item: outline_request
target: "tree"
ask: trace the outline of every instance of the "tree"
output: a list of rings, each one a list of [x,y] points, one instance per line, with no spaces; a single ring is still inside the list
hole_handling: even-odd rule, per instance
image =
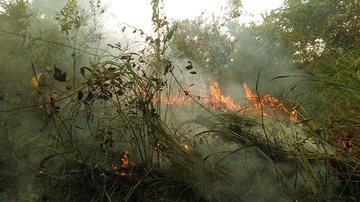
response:
[[[358,1],[350,0],[337,1],[317,0],[310,1],[288,0],[281,9],[275,11],[265,19],[265,21],[259,28],[265,30],[270,30],[273,34],[275,40],[283,42],[294,59],[298,68],[303,69],[311,73],[310,81],[312,88],[309,89],[308,98],[303,97],[302,101],[309,115],[314,119],[313,124],[328,139],[333,140],[332,143],[335,144],[339,141],[349,140],[355,142],[355,146],[360,140],[356,134],[360,127],[359,120],[360,86],[359,77],[360,61],[359,63],[360,51],[360,5]],[[360,152],[356,152],[355,156],[360,156]]]
[[[284,44],[280,40],[274,39],[272,34],[269,30],[261,29],[257,26],[242,25],[234,20],[224,20],[217,18],[213,18],[212,22],[200,16],[196,19],[192,21],[186,20],[179,23],[179,31],[176,33],[171,47],[174,52],[175,57],[185,58],[193,62],[201,68],[202,72],[219,82],[224,86],[237,85],[240,89],[243,83],[248,83],[254,90],[257,79],[259,70],[261,75],[260,80],[261,84],[260,89],[269,93],[277,94],[279,96],[283,96],[283,92],[289,92],[295,79],[289,79],[286,84],[270,80],[273,78],[284,74],[288,75],[301,74],[295,67],[291,59],[291,55]]]
[[[97,16],[103,12],[100,9],[100,1],[90,0],[90,11],[85,10],[80,7],[77,0],[68,0],[64,7],[56,13],[56,19],[60,25],[61,32],[65,34],[68,42],[67,45],[71,46],[73,50],[71,54],[72,58],[72,76],[73,74],[72,83],[72,87],[74,88],[76,84],[77,77],[77,73],[76,68],[80,66],[85,51],[92,45],[97,45],[102,38],[102,34],[98,31],[101,27],[97,21]],[[91,23],[90,20],[94,20]]]
[[[278,36],[286,43],[288,47],[292,49],[292,53],[296,56],[300,68],[306,68],[311,61],[321,57],[328,61],[335,56],[336,59],[345,49],[346,51],[358,48],[360,45],[360,39],[358,30],[360,29],[360,5],[353,0],[339,1],[329,1],[325,0],[307,1],[288,0],[282,8],[274,12],[266,18],[263,26],[273,26],[276,30]]]

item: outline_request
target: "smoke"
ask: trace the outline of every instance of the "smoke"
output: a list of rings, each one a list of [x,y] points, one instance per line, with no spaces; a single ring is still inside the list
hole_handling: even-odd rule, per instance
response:
[[[338,195],[338,189],[341,184],[339,179],[331,169],[330,170],[325,161],[319,160],[309,161],[309,167],[306,167],[304,163],[290,156],[273,161],[270,157],[265,154],[266,148],[259,148],[256,142],[255,145],[244,144],[242,138],[248,138],[240,133],[236,137],[226,132],[214,132],[219,130],[222,120],[219,116],[206,116],[203,112],[203,115],[199,115],[193,120],[192,124],[188,124],[186,132],[194,142],[193,152],[200,156],[201,158],[223,171],[220,178],[211,181],[199,190],[201,194],[209,201],[278,201],[305,200],[312,200],[319,198],[326,200],[336,199]],[[283,142],[277,144],[292,145],[296,144],[298,139],[291,139],[291,135],[294,131],[287,130],[287,143]],[[268,131],[271,138],[275,138],[281,131]],[[255,132],[263,130],[259,128],[250,130],[254,136],[260,136]],[[243,129],[242,133],[246,133],[247,129]],[[210,130],[210,132],[202,133],[200,132]],[[315,195],[307,194],[312,192],[316,193]],[[295,149],[292,147],[286,149],[289,150]],[[277,137],[281,139],[285,137]]]
[[[232,141],[225,141],[221,134],[195,140],[197,146],[193,149],[203,158],[214,155],[206,160],[225,171],[224,178],[212,181],[199,191],[210,201],[288,201],[303,194],[297,190],[308,190],[305,174],[293,161],[279,162],[274,162],[260,154],[258,150],[251,147],[242,149],[222,160],[224,155],[245,146],[241,142]],[[242,90],[242,83],[247,82],[254,90],[257,80],[261,91],[278,94],[289,92],[296,80],[291,78],[279,81],[271,81],[273,77],[299,74],[283,51],[281,44],[271,44],[267,38],[256,38],[252,31],[245,27],[234,27],[229,29],[236,39],[233,44],[232,50],[225,55],[217,54],[220,65],[218,74],[206,74],[201,62],[193,61],[194,70],[187,71],[184,67],[189,64],[187,59],[174,62],[176,69],[174,73],[185,89],[191,88],[208,89],[209,78],[214,78],[220,82],[221,88],[239,102],[244,98]],[[65,1],[44,1],[36,0],[32,6],[34,10],[45,14],[45,19],[31,18],[30,27],[26,27],[30,36],[39,36],[55,43],[49,43],[19,36],[0,33],[2,45],[0,61],[0,84],[4,99],[0,101],[0,110],[6,110],[23,106],[29,106],[34,103],[30,81],[34,73],[30,62],[34,62],[36,71],[42,71],[46,66],[55,64],[70,75],[73,67],[73,50],[60,44],[66,43],[66,38],[58,32],[59,27],[54,24],[54,12],[62,8]],[[49,134],[43,131],[48,122],[42,108],[35,107],[24,110],[17,110],[6,113],[0,113],[0,183],[1,201],[18,201],[25,200],[40,201],[45,188],[38,185],[39,162],[50,154],[47,147],[51,140]],[[214,125],[209,117],[217,115],[202,107],[195,104],[180,107],[164,106],[164,113],[169,115],[163,118],[176,129],[181,128],[189,140],[193,140],[195,135],[205,130],[213,129]],[[102,39],[99,43],[89,43],[92,48],[88,49],[90,53],[99,53],[100,48],[106,49],[106,44],[120,41],[125,43],[127,39],[117,38]],[[89,65],[92,54],[77,52],[76,56],[82,59],[76,66]],[[84,143],[88,138],[91,131],[75,129],[73,133],[78,135],[80,141]],[[312,166],[316,173],[326,173],[323,162]],[[81,116],[75,122],[80,128],[88,124],[85,117]],[[174,90],[182,91],[177,82],[169,78],[168,85],[174,86]],[[338,179],[334,178],[335,185],[328,187],[328,193],[336,193],[332,190],[335,186]],[[201,101],[203,94],[198,98],[196,90],[193,98]],[[8,28],[4,21],[0,21],[2,28]],[[90,130],[95,131],[98,125],[94,124]],[[60,88],[65,92],[64,87],[69,85],[65,84]],[[190,73],[195,70],[196,74]],[[111,52],[106,50],[106,54]],[[258,81],[258,71],[260,76]]]
[[[0,39],[2,46],[0,52],[0,89],[2,96],[0,100],[0,176],[0,201],[41,201],[46,188],[42,184],[40,176],[40,162],[47,157],[55,152],[49,147],[53,142],[51,135],[44,130],[49,124],[48,116],[35,97],[37,90],[31,86],[30,82],[34,74],[45,71],[46,67],[55,65],[68,75],[67,80],[70,80],[73,61],[72,48],[64,35],[60,32],[55,20],[55,12],[61,9],[66,1],[39,1],[26,5],[18,1],[10,1],[21,3],[11,5],[14,12],[5,13],[5,9],[0,12]],[[59,93],[65,93],[65,87],[70,86],[68,82],[57,83]],[[77,61],[81,61],[80,55],[88,60],[89,56],[80,51],[77,57]],[[85,60],[75,65],[81,66],[90,62]]]
[[[250,131],[254,137],[266,143],[265,130],[272,144],[277,144],[285,153],[289,152],[289,157],[275,162],[261,150],[267,151],[267,148],[258,148],[257,141],[254,141],[255,145],[250,147],[243,143],[242,135],[240,130],[237,137],[229,137],[226,129],[222,128],[222,124],[232,124],[221,118],[221,112],[214,110],[208,111],[194,103],[186,104],[179,102],[178,104],[170,107],[175,116],[176,122],[168,122],[182,127],[176,129],[181,134],[186,134],[188,141],[192,142],[193,152],[211,164],[225,171],[221,178],[210,182],[199,190],[200,195],[204,196],[206,200],[213,201],[273,201],[312,200],[318,199],[333,200],[338,197],[338,189],[341,185],[340,180],[330,168],[325,161],[319,160],[310,161],[308,167],[304,166],[309,162],[301,162],[296,156],[292,156],[293,152],[300,148],[301,153],[313,153],[317,155],[333,154],[332,149],[322,145],[318,145],[314,139],[305,135],[304,129],[286,120],[281,120],[277,117],[269,115],[264,118],[263,122],[265,129],[261,128],[261,120],[251,117],[258,125]],[[281,75],[293,75],[299,71],[294,70],[291,62],[285,63],[284,70],[279,69],[260,77],[260,91],[265,92],[271,92],[276,93],[275,88],[280,92],[285,91],[297,82],[298,78],[291,78],[285,81],[277,82],[269,81],[274,77]],[[257,72],[251,71],[256,75],[252,76],[237,77],[233,75],[228,75],[229,80],[222,80],[227,88],[221,88],[226,92],[246,109],[244,94],[242,87],[243,82],[249,83],[255,90],[255,83],[257,79]],[[185,59],[177,62],[176,66],[180,68],[177,77],[185,75],[183,86],[188,86],[192,84],[196,88],[208,90],[209,81],[198,65],[193,63],[194,69],[200,74],[192,75],[185,68],[188,63]],[[192,96],[197,100],[197,93],[194,89]],[[224,132],[214,132],[219,130],[224,130]],[[239,115],[246,119],[246,115]],[[232,71],[241,71],[240,68]],[[300,147],[294,145],[302,145]],[[315,194],[308,194],[314,192]]]
[[[279,41],[273,36],[267,34],[250,27],[239,25],[235,23],[229,23],[227,27],[229,34],[232,38],[232,49],[227,57],[226,70],[222,71],[220,75],[223,79],[220,78],[226,86],[234,86],[234,83],[247,83],[253,90],[258,84],[258,90],[270,94],[283,97],[283,94],[290,94],[293,96],[300,92],[293,88],[302,78],[300,77],[304,76],[304,72],[296,68],[291,58],[287,51],[286,46]],[[273,79],[275,78],[284,76],[284,79]]]
[[[1,187],[2,201],[11,201],[28,200],[35,201],[40,200],[39,195],[41,192],[36,175],[39,173],[39,162],[48,155],[47,154],[44,149],[44,145],[49,144],[49,140],[46,134],[41,133],[44,127],[44,120],[42,119],[42,115],[37,108],[11,112],[5,114],[3,113],[0,114],[0,129],[1,139],[0,143],[1,161],[0,163],[2,180],[1,181],[1,186],[6,185],[6,187]],[[1,109],[9,109],[7,104],[2,104]]]
[[[228,158],[222,161],[220,167],[225,168],[230,174],[223,179],[213,182],[202,191],[210,201],[231,201],[235,199],[241,201],[290,201],[295,199],[308,200],[312,200],[314,196],[306,196],[305,193],[311,191],[308,186],[308,180],[304,172],[298,169],[291,161],[274,163],[260,156],[257,151],[251,148],[247,148],[240,151]],[[336,187],[339,186],[339,180],[331,177],[332,183],[337,180],[337,184],[326,185],[328,195],[326,197],[327,199],[336,198]],[[323,174],[326,170],[324,165],[319,164],[314,166],[314,172],[321,175],[325,178]],[[324,186],[325,182],[323,182],[322,186]]]

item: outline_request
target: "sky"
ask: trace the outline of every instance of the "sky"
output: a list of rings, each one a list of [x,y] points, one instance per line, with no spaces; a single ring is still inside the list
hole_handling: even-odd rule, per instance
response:
[[[105,6],[105,28],[114,32],[126,24],[132,26],[143,29],[146,32],[151,30],[151,11],[150,0],[104,0],[102,1]],[[222,7],[226,6],[227,0],[164,0],[165,13],[168,18],[178,20],[188,18],[192,19],[200,15],[202,12],[220,14]],[[284,0],[242,0],[243,8],[244,6],[245,14],[240,19],[241,22],[257,21],[257,22],[261,21],[261,13],[268,12],[281,6]]]

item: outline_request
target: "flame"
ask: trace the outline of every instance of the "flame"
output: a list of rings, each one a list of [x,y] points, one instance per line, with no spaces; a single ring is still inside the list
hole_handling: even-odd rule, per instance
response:
[[[250,89],[246,83],[243,84],[243,89],[245,94],[248,99],[255,100],[257,98],[256,94],[253,93]]]
[[[273,111],[280,112],[280,113],[290,115],[289,119],[293,122],[297,122],[297,109],[294,107],[290,110],[282,104],[279,100],[274,97],[270,95],[259,96],[252,92],[248,85],[244,82],[243,87],[244,91],[247,98],[250,103],[251,106],[249,108],[253,114],[258,114],[263,113],[264,115],[268,115],[263,111],[268,109]]]
[[[159,97],[154,97],[153,100],[154,103],[159,103],[159,102],[167,105],[178,104],[191,104],[192,100],[187,91],[183,91],[185,92],[179,92],[175,94],[171,94],[167,96],[162,96],[160,100]]]
[[[129,158],[128,151],[124,151],[126,152],[122,153],[121,158],[121,168],[125,168],[128,167],[129,163]],[[132,175],[129,173],[125,172],[121,172],[120,175],[123,176]]]
[[[210,82],[209,86],[210,95],[203,97],[201,96],[197,96],[199,102],[208,108],[216,110],[228,111],[229,110],[236,111],[249,112],[254,115],[260,115],[258,114],[268,115],[267,113],[270,111],[275,111],[280,113],[281,115],[286,116],[293,122],[297,122],[298,114],[296,107],[288,108],[276,98],[270,95],[259,95],[253,92],[250,88],[245,82],[243,85],[243,89],[246,99],[247,99],[246,108],[242,108],[239,104],[234,102],[232,98],[229,96],[224,95],[219,86],[218,82],[212,81],[214,82]],[[156,103],[162,103],[167,105],[174,104],[190,104],[194,101],[190,95],[196,92],[190,88],[174,94],[170,94],[166,96],[162,96],[161,99],[154,97],[153,102]],[[197,90],[197,93],[200,95],[205,90]]]
[[[120,167],[118,167],[116,163],[112,163],[111,165],[111,169],[118,175],[123,176],[133,176],[133,173],[131,172],[127,172],[123,170],[126,170],[129,166],[129,155],[127,150],[120,155]]]
[[[129,164],[129,158],[128,151],[124,151],[126,152],[122,153],[121,162],[121,167],[124,168],[128,166]]]
[[[163,93],[161,97],[158,97],[158,95],[155,95],[152,100],[153,103],[160,103],[168,105],[177,104],[190,104],[192,103],[192,99],[190,96],[190,92],[193,92],[192,85],[186,87],[186,89],[175,92],[169,92]]]
[[[290,114],[291,113],[290,119],[292,122],[296,122],[298,119],[298,115],[297,108],[296,107],[292,107]]]
[[[237,110],[241,109],[240,105],[239,104],[235,104],[231,97],[223,95],[223,94],[220,89],[219,86],[218,82],[211,82],[209,86],[210,90],[210,102],[212,106],[212,108],[216,109],[220,109],[225,111],[228,109],[233,110]]]

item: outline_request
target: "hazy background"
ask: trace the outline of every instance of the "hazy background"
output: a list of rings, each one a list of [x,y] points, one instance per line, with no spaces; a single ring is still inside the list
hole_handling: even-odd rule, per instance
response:
[[[104,12],[96,23],[87,23],[82,31],[86,35],[93,26],[98,26],[93,38],[82,38],[76,42],[79,49],[86,49],[87,53],[71,49],[75,42],[56,32],[60,28],[52,24],[55,18],[54,13],[62,8],[66,1],[36,0],[32,6],[36,16],[29,22],[30,26],[25,30],[17,30],[4,22],[1,28],[21,35],[1,33],[1,41],[3,45],[0,49],[2,55],[0,63],[0,84],[4,99],[0,104],[1,110],[13,109],[19,106],[29,106],[33,103],[32,96],[32,89],[29,82],[33,75],[32,62],[36,71],[42,71],[48,65],[54,64],[68,73],[70,80],[72,75],[73,57],[77,57],[76,67],[89,66],[91,62],[100,60],[114,50],[108,49],[107,44],[119,42],[123,44],[134,42],[137,38],[125,34],[120,30],[127,25],[141,29],[152,35],[150,2],[142,0],[125,1],[111,0],[104,0],[101,8]],[[244,99],[242,84],[246,81],[254,90],[257,77],[257,73],[261,71],[261,90],[281,96],[289,91],[294,81],[289,79],[284,82],[269,82],[276,76],[298,74],[289,59],[282,49],[282,44],[273,44],[269,38],[256,38],[253,31],[247,26],[241,26],[242,23],[248,23],[252,22],[261,23],[261,14],[281,6],[283,1],[277,0],[245,0],[241,3],[244,7],[243,12],[237,23],[230,23],[226,25],[231,39],[222,41],[222,34],[214,35],[218,41],[207,37],[206,33],[202,31],[196,23],[189,27],[182,29],[174,46],[178,45],[191,34],[190,39],[194,41],[201,40],[211,43],[219,41],[218,47],[210,48],[200,43],[191,42],[189,49],[179,48],[174,53],[170,51],[170,55],[177,59],[173,64],[180,70],[177,72],[187,85],[194,83],[201,88],[206,87],[209,78],[220,82],[224,92],[240,102]],[[38,201],[43,187],[37,187],[38,163],[46,154],[47,137],[52,134],[42,133],[46,123],[46,116],[41,108],[35,107],[0,114],[0,153],[1,182],[0,190],[4,195],[13,197],[14,201],[19,200]],[[199,189],[208,199],[218,201],[234,198],[240,198],[244,201],[289,201],[295,192],[292,186],[297,175],[291,171],[284,173],[290,185],[284,188],[282,184],[273,185],[277,178],[277,171],[273,164],[251,149],[246,149],[223,161],[222,165],[235,175],[228,179],[215,181],[203,190]],[[169,19],[182,20],[186,19],[195,20],[205,10],[204,18],[220,15],[226,6],[226,1],[214,0],[165,0],[165,14]],[[199,151],[204,157],[212,152],[237,149],[243,145],[239,143],[229,143],[216,136],[209,138],[209,146],[199,147]],[[191,108],[191,116],[183,115],[176,117],[178,122],[188,121],[185,118],[196,119],[199,108]],[[191,75],[183,69],[189,60],[193,61],[194,68],[199,74]],[[44,41],[36,41],[37,36],[48,38],[59,43],[55,44]],[[61,91],[73,84],[69,82],[59,84]],[[198,51],[199,58],[192,58],[193,54],[187,50]],[[80,5],[87,9],[87,1],[81,0]],[[58,44],[69,42],[70,48]],[[288,165],[282,162],[278,164],[286,169]],[[22,33],[36,38],[21,37]],[[215,162],[222,157],[218,156],[211,160]],[[136,42],[132,48],[138,48]],[[221,47],[227,48],[223,53]],[[207,129],[200,124],[202,130]],[[305,184],[301,181],[299,187]],[[97,53],[104,54],[99,57]],[[276,56],[276,61],[271,59]],[[195,47],[200,49],[190,49]]]

